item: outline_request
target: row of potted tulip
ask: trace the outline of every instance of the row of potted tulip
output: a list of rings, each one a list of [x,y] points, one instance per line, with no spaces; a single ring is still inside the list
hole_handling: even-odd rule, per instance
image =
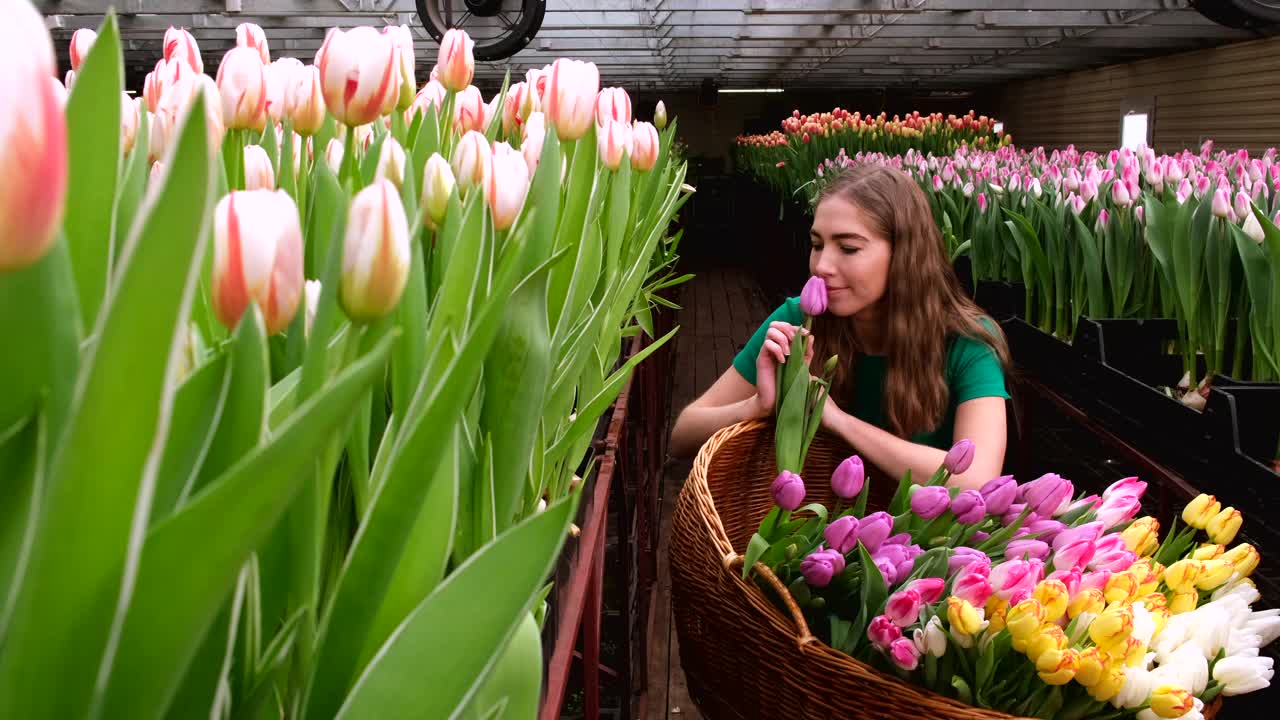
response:
[[[58,81],[51,39],[37,10],[21,1],[1,30],[5,98],[0,140],[14,173],[0,193],[0,326],[19,348],[0,359],[0,465],[12,488],[0,541],[0,715],[18,717],[161,716],[174,707],[241,716],[487,715],[497,708],[532,717],[541,687],[540,632],[548,575],[573,518],[592,432],[634,368],[676,331],[617,366],[623,338],[652,329],[650,307],[671,276],[677,245],[666,229],[688,195],[683,166],[668,162],[674,131],[632,122],[629,96],[620,88],[601,89],[595,65],[562,58],[477,107],[472,40],[457,30],[445,36],[431,80],[418,90],[406,28],[331,30],[313,64],[272,60],[262,29],[245,23],[211,79],[191,33],[174,28],[138,102],[125,95],[119,21],[110,12],[97,32],[75,34],[66,84]]]

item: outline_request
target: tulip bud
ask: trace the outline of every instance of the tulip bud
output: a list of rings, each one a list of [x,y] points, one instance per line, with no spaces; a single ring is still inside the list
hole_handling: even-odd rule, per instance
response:
[[[857,518],[847,515],[838,518],[824,529],[824,539],[829,546],[842,554],[847,554],[857,545],[859,522]]]
[[[72,36],[69,47],[69,53],[71,69],[78,72],[97,38],[97,34],[93,29],[83,28],[75,31]]]
[[[623,88],[605,88],[598,93],[595,103],[595,122],[598,127],[605,127],[610,120],[616,121],[629,126],[632,122],[632,107],[630,97]]]
[[[470,85],[473,79],[475,63],[474,54],[474,42],[466,32],[458,29],[449,29],[441,40],[437,61],[438,80],[447,90],[460,91]]]
[[[375,173],[375,178],[384,178],[388,180],[398,189],[402,186],[404,180],[406,160],[405,151],[394,137],[388,136],[383,142],[380,152],[378,164]]]
[[[776,478],[771,487],[772,496],[776,504],[784,510],[793,511],[800,507],[805,495],[805,487],[800,476],[792,472],[784,470]]]
[[[506,230],[512,226],[522,210],[530,185],[530,174],[523,156],[506,143],[496,143],[489,158],[489,169],[484,180],[485,198],[489,206],[497,230]]]
[[[1065,584],[1059,580],[1045,580],[1038,584],[1032,596],[1045,607],[1045,619],[1049,622],[1055,621],[1066,613],[1069,603],[1069,596]]]
[[[660,143],[658,132],[653,125],[643,122],[635,122],[632,129],[631,143],[628,149],[633,169],[639,172],[648,172],[655,166],[658,157]]]
[[[455,147],[451,164],[460,189],[463,192],[473,186],[485,186],[491,167],[490,161],[492,150],[485,136],[475,131],[468,131]]]
[[[150,137],[150,152],[153,157],[161,157],[171,145],[171,135],[179,128],[186,113],[191,109],[198,94],[203,94],[210,153],[215,153],[221,148],[225,130],[219,89],[214,80],[206,75],[191,74],[186,76],[167,88],[162,96]]]
[[[267,114],[273,124],[278,123],[287,115],[290,95],[296,74],[301,73],[304,66],[294,58],[282,58],[264,66],[266,109]]]
[[[121,146],[122,156],[130,153],[134,146],[139,125],[139,118],[137,106],[127,92],[121,92]]]
[[[254,50],[259,56],[264,66],[271,63],[267,39],[264,31],[259,25],[252,23],[241,23],[236,28],[236,46]]]
[[[285,96],[285,112],[292,123],[295,131],[301,135],[309,137],[315,135],[323,125],[326,115],[326,109],[320,79],[319,68],[309,65],[292,70],[284,79],[287,84]]]
[[[917,668],[921,653],[910,639],[901,636],[890,645],[889,652],[890,657],[894,664],[907,671],[911,671]]]
[[[947,599],[947,617],[950,628],[955,633],[961,633],[967,635],[973,635],[981,630],[983,619],[981,614],[974,606],[964,599],[953,596]]]
[[[610,170],[618,170],[631,143],[631,126],[617,121],[607,119],[606,124],[597,129],[597,145],[602,164]]]
[[[264,148],[258,145],[246,145],[243,152],[244,160],[245,190],[275,190],[275,173],[271,161]]]
[[[970,466],[974,457],[975,447],[973,442],[967,439],[962,439],[951,447],[944,459],[943,465],[947,472],[953,475],[963,474]]]
[[[399,95],[399,85],[395,80],[398,70],[395,55],[395,47],[389,38],[370,26],[359,26],[345,32],[335,29],[329,33],[317,54],[315,63],[319,70],[324,99],[328,110],[340,122],[348,126],[361,126],[372,122],[384,113],[384,108]]]
[[[1273,662],[1271,658],[1264,656],[1234,655],[1225,657],[1214,664],[1212,675],[1215,680],[1223,685],[1222,695],[1232,696],[1256,691],[1268,687],[1273,674]]]
[[[1054,686],[1065,685],[1075,677],[1079,666],[1079,651],[1073,648],[1066,649],[1053,649],[1041,654],[1035,663],[1039,679],[1048,685]]]
[[[884,614],[900,627],[905,628],[913,624],[918,620],[920,611],[923,606],[923,602],[918,591],[906,589],[895,593],[889,597],[886,603]]]
[[[335,174],[339,174],[341,170],[341,166],[344,159],[345,149],[344,144],[336,138],[331,138],[325,149],[325,161],[331,171]]]
[[[1085,612],[1095,616],[1105,609],[1105,597],[1102,590],[1095,588],[1090,588],[1078,592],[1070,601],[1067,608],[1067,616],[1073,620]]]
[[[468,86],[454,97],[454,129],[457,134],[462,135],[472,130],[483,134],[486,129],[485,119],[486,105],[480,92],[475,86]]]
[[[1215,216],[1222,218],[1226,218],[1231,210],[1231,205],[1227,190],[1219,186],[1214,192],[1212,203],[1212,211]]]
[[[222,100],[222,115],[227,129],[251,129],[262,132],[267,120],[267,95],[265,69],[257,50],[246,47],[239,47],[231,49],[224,57],[217,72],[217,84]]]
[[[844,558],[840,553],[829,549],[818,549],[804,558],[801,563],[801,572],[808,584],[814,587],[824,587],[830,584],[831,580],[842,572],[846,566]]]
[[[663,101],[659,100],[656,105],[654,115],[654,124],[658,130],[663,130],[666,128],[668,121],[667,111]]]
[[[599,87],[599,72],[596,64],[560,58],[553,63],[543,103],[548,119],[553,124],[560,139],[565,141],[576,140],[584,135],[593,121],[595,102]]]
[[[1225,553],[1220,557],[1232,563],[1236,571],[1243,577],[1248,577],[1256,568],[1260,561],[1260,554],[1251,544],[1240,544]]]
[[[858,455],[852,455],[840,463],[833,474],[831,482],[833,490],[838,497],[848,500],[853,498],[860,494],[864,486],[865,480],[865,470],[863,461]]]
[[[302,236],[297,207],[285,191],[256,190],[232,192],[220,201],[215,211],[215,245],[212,287],[212,297],[215,314],[228,329],[234,329],[251,302],[261,310],[268,335],[283,331],[291,323],[300,303],[304,281],[302,269]]]
[[[945,487],[937,486],[912,486],[911,491],[910,506],[913,513],[923,519],[930,520],[938,517],[947,511],[950,501],[949,493]]]
[[[1265,233],[1255,214],[1251,213],[1247,216],[1243,226],[1243,233],[1255,242],[1260,244],[1264,242],[1265,238]]]
[[[203,61],[196,41],[189,31],[170,26],[165,34],[163,44],[163,57],[165,62],[177,59],[183,62],[197,74],[202,74],[204,70]]]
[[[824,280],[816,276],[811,276],[807,281],[801,292],[799,304],[802,311],[805,315],[812,317],[825,313],[827,306],[827,292]]]
[[[1149,701],[1151,710],[1161,718],[1179,718],[1193,710],[1195,706],[1195,698],[1189,691],[1182,687],[1169,684],[1157,686],[1152,692]]]
[[[1148,516],[1136,520],[1121,533],[1121,537],[1124,539],[1126,547],[1140,556],[1144,556],[1154,549],[1153,544],[1158,545],[1159,539],[1159,522],[1155,518]]]
[[[1006,615],[1006,627],[1017,641],[1021,642],[1023,646],[1031,640],[1045,621],[1045,614],[1044,607],[1037,601],[1033,599],[1027,599],[1009,608]]]
[[[353,200],[345,236],[343,268],[339,297],[344,310],[351,319],[358,322],[372,322],[389,314],[398,303],[407,281],[411,256],[408,225],[399,193],[391,182],[382,178],[359,192]]]
[[[449,199],[455,188],[456,184],[453,172],[448,162],[439,153],[434,153],[427,161],[424,174],[424,182],[421,201],[423,207],[426,211],[426,219],[428,226],[434,229],[441,225],[448,209]]]
[[[1214,496],[1206,494],[1200,494],[1185,507],[1182,516],[1183,521],[1189,526],[1199,529],[1205,529],[1208,523],[1221,509],[1221,504]]]
[[[395,108],[402,111],[409,109],[414,100],[416,87],[415,71],[415,52],[412,34],[408,26],[404,24],[385,26],[383,32],[390,40],[396,52],[396,58],[398,89]]]
[[[1091,688],[1095,686],[1102,680],[1105,668],[1112,663],[1109,654],[1095,646],[1081,651],[1079,655],[1077,672],[1074,679],[1081,685],[1087,688]]]

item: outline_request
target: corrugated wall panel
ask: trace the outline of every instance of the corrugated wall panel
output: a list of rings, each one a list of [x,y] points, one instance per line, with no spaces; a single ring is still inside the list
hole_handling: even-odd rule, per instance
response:
[[[1000,96],[1000,118],[1018,146],[1054,148],[1074,144],[1078,149],[1104,151],[1120,145],[1122,117],[1127,110],[1146,108],[1150,113],[1152,144],[1158,152],[1173,152],[1185,148],[1198,149],[1203,140],[1212,138],[1219,149],[1247,148],[1251,153],[1260,153],[1268,147],[1280,145],[1280,36],[1261,40],[1007,84]]]

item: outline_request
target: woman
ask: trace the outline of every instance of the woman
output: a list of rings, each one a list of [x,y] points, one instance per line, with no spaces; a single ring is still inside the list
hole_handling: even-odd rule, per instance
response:
[[[948,482],[962,488],[976,488],[1001,473],[1005,454],[1008,351],[1003,333],[961,290],[923,191],[905,173],[868,164],[845,171],[824,188],[815,209],[811,232],[810,273],[826,282],[829,309],[812,323],[815,349],[806,360],[815,376],[822,371],[811,359],[840,356],[821,424],[893,478],[910,470],[917,481],[924,481],[941,465],[948,448],[959,439],[971,439],[977,448],[970,468]],[[692,455],[716,430],[744,420],[771,417],[776,399],[775,370],[788,354],[803,318],[797,298],[790,298],[770,316],[713,386],[681,412],[672,431],[671,448],[675,455]]]

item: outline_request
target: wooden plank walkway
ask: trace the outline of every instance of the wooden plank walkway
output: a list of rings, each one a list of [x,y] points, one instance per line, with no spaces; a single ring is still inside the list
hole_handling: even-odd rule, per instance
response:
[[[718,269],[702,272],[681,287],[677,303],[682,305],[675,322],[683,327],[676,338],[673,385],[668,430],[679,412],[705,390],[730,366],[732,359],[774,308],[767,306],[755,281],[746,271],[737,269]],[[691,468],[691,461],[668,458],[661,489],[657,579],[649,624],[648,686],[641,720],[697,720],[702,717],[690,697],[680,663],[678,641],[671,615],[671,583],[668,557],[671,519],[676,498]]]

